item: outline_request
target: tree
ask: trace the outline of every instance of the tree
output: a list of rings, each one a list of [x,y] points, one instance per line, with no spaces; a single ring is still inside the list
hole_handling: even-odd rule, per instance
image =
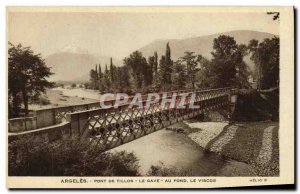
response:
[[[187,70],[186,65],[183,64],[179,61],[178,61],[174,64],[172,78],[173,82],[172,82],[175,89],[181,89],[185,88],[187,80]]]
[[[98,88],[101,92],[103,89],[103,75],[100,64],[99,63],[98,69],[99,73],[98,71],[98,81],[99,79],[98,84]]]
[[[247,65],[243,59],[248,54],[248,50],[246,45],[242,44],[239,44],[236,52],[234,56],[234,62],[236,65],[236,72],[237,70],[236,77],[236,83],[237,87],[242,88],[249,88],[250,86],[249,81],[248,83],[248,78],[250,74],[249,69]]]
[[[153,82],[155,75],[155,56],[150,56],[148,59],[148,63],[145,74],[146,74],[145,81],[146,81],[146,85],[151,85]]]
[[[115,77],[116,79],[115,75],[116,77],[115,66],[113,65],[112,58],[110,58],[110,59],[110,78],[112,85],[115,85]]]
[[[206,88],[211,87],[211,79],[209,78],[213,77],[211,69],[211,61],[201,55],[198,55],[198,57],[197,61],[199,62],[199,67],[200,65],[199,71],[197,71],[196,79],[199,83],[199,86],[203,88]]]
[[[158,89],[159,87],[160,89],[161,84],[160,86],[161,81],[160,83],[160,77],[161,77],[158,70],[158,56],[157,52],[154,52],[154,59],[153,74],[154,74],[153,77],[153,86]]]
[[[209,70],[210,77],[209,77],[212,87],[227,87],[236,86],[237,82],[237,77],[238,69],[241,71],[244,69],[240,67],[245,65],[245,63],[242,63],[243,59],[243,56],[238,56],[244,53],[239,51],[239,47],[233,37],[222,35],[215,39],[214,38],[213,47],[214,51],[212,52],[212,56],[213,56]],[[240,76],[242,74],[240,71]]]
[[[188,79],[188,83],[193,89],[195,88],[196,76],[197,72],[199,71],[198,62],[198,57],[193,53],[195,52],[190,52],[186,51],[183,57],[180,57],[178,62],[184,64],[185,64],[187,71]]]
[[[96,70],[92,69],[90,71],[90,81],[92,85],[93,90],[94,89],[97,89],[97,80],[98,74]]]
[[[154,53],[154,70],[155,76],[157,74],[158,70],[158,55],[156,51]]]
[[[105,67],[105,71],[103,81],[103,82],[104,89],[108,90],[106,89],[110,88],[111,85],[109,71],[106,63]]]
[[[123,66],[119,68],[119,71],[120,75],[119,73],[120,86],[121,88],[125,88],[129,89],[131,87],[130,80],[129,70],[127,66]]]
[[[124,64],[129,67],[129,68],[132,73],[133,81],[134,79],[135,88],[140,89],[143,85],[144,87],[145,82],[144,78],[145,74],[145,68],[147,68],[147,61],[145,57],[143,57],[142,53],[138,51],[136,51],[131,54],[130,54],[129,58],[125,58],[124,60]]]
[[[164,76],[166,77],[166,84],[170,84],[170,85],[172,84],[171,77],[172,71],[173,61],[171,59],[171,52],[170,47],[168,42],[166,46],[166,47],[165,68]]]
[[[99,76],[97,67],[97,63],[95,66],[95,84],[94,82],[95,88],[93,89],[98,89],[99,83]]]
[[[251,54],[251,60],[253,60],[256,66],[256,70],[258,82],[258,89],[268,89],[273,87],[277,87],[279,83],[279,52],[280,48],[279,39],[278,37],[275,37],[271,39],[266,39],[262,42],[260,43],[256,40],[251,40],[248,45],[248,48]]]
[[[166,57],[163,55],[162,55],[160,60],[159,63],[159,79],[160,85],[163,85],[167,83],[167,79],[165,75],[166,75]]]
[[[160,67],[160,78],[161,86],[163,86],[163,89],[166,90],[170,89],[172,84],[172,78],[171,80],[173,61],[171,59],[171,51],[169,45],[169,43],[167,43],[166,48],[166,55],[161,57],[159,65]]]
[[[52,74],[49,67],[46,66],[44,60],[40,54],[35,54],[30,47],[23,47],[20,43],[16,46],[9,42],[8,57],[8,83],[9,97],[12,101],[12,105],[10,107],[14,110],[19,110],[21,99],[24,105],[25,113],[28,116],[28,106],[29,100],[34,100],[39,98],[40,94],[44,92],[48,88],[54,87],[54,83],[50,82],[46,79]],[[13,112],[12,114],[18,115],[19,112]]]

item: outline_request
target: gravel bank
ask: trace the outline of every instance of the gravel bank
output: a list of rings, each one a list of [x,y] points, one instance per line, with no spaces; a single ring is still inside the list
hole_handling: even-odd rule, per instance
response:
[[[228,122],[199,122],[191,123],[187,121],[185,122],[190,128],[194,129],[195,127],[197,130],[196,132],[192,132],[188,134],[189,139],[190,138],[200,146],[204,148],[206,148],[206,147],[209,142],[220,134],[225,126],[228,125]]]

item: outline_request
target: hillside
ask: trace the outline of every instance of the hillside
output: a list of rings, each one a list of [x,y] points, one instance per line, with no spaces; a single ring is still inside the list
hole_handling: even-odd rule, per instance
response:
[[[228,35],[234,37],[234,38],[238,44],[247,44],[252,39],[257,39],[259,42],[266,38],[271,38],[275,35],[271,34],[262,32],[255,31],[241,30],[238,31],[233,31],[221,33],[205,36],[194,37],[183,39],[174,39],[158,40],[151,43],[139,49],[147,58],[152,55],[156,50],[160,58],[160,56],[165,54],[166,45],[168,41],[171,49],[171,56],[173,60],[176,60],[183,55],[185,51],[192,51],[198,54],[201,54],[207,58],[211,58],[211,52],[213,49],[213,42],[214,38],[216,38],[221,35]],[[246,56],[245,61],[249,64],[250,68],[253,68],[253,63],[248,59],[250,58]]]
[[[213,49],[213,39],[221,35],[228,35],[234,37],[238,44],[247,44],[252,38],[261,41],[266,38],[271,38],[275,35],[267,33],[254,31],[241,30],[239,31],[233,31],[204,36],[194,37],[182,39],[173,39],[157,40],[137,50],[142,52],[145,57],[147,58],[157,51],[159,56],[164,55],[167,42],[169,42],[171,50],[171,56],[174,61],[181,57],[185,51],[193,51],[198,54],[201,54],[207,58],[211,58],[211,52]],[[93,68],[95,68],[95,64],[101,64],[102,72],[105,68],[105,64],[109,64],[110,58],[107,56],[98,56],[91,54],[86,50],[74,47],[67,47],[47,57],[45,61],[47,66],[51,67],[55,74],[51,76],[51,80],[58,81],[65,81],[84,82],[89,80],[89,71]],[[252,70],[253,68],[253,63],[248,56],[244,59]],[[113,59],[114,64],[118,66],[122,65],[122,61],[120,60]]]

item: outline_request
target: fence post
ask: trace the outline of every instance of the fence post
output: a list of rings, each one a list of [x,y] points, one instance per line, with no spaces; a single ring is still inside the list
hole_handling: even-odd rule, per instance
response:
[[[72,138],[73,137],[84,138],[88,135],[89,125],[88,121],[89,115],[88,111],[84,111],[86,112],[72,113],[68,113],[67,116],[67,120],[70,124],[70,129]]]
[[[71,123],[70,124],[70,130],[71,138],[78,137],[79,137],[78,116],[78,114],[67,113],[67,122]]]

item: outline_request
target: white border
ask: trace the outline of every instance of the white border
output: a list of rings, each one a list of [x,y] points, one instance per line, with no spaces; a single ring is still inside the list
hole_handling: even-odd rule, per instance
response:
[[[156,0],[146,1],[142,0],[138,1],[128,0],[127,1],[121,0],[102,0],[101,2],[96,0],[86,0],[82,1],[70,0],[50,0],[46,1],[42,0],[33,0],[29,1],[21,0],[1,0],[0,3],[0,19],[2,32],[0,36],[0,56],[1,64],[0,75],[0,79],[2,79],[0,83],[1,93],[0,99],[1,105],[0,115],[1,123],[1,138],[2,142],[1,151],[2,155],[1,166],[1,192],[6,193],[9,191],[6,188],[6,163],[4,158],[6,157],[6,147],[2,144],[6,144],[6,132],[5,134],[6,126],[6,70],[5,66],[6,62],[6,20],[6,6],[10,5],[20,6],[18,5],[34,6],[38,5],[42,6],[51,5],[53,6],[58,5],[67,5],[71,6],[78,5],[84,6],[105,5],[126,5],[131,6],[140,5],[144,6],[151,5],[191,5],[206,6],[210,5],[215,6],[225,5],[228,6],[243,5],[262,6],[266,5],[270,6],[283,5],[293,5],[299,8],[300,4],[298,0],[287,0],[283,1],[277,0],[264,1],[260,0],[243,0],[245,1],[235,0],[224,1],[220,0],[214,0],[198,2],[197,0]],[[299,20],[295,20],[297,21],[297,25],[299,25]],[[298,51],[295,56],[299,54],[299,48]],[[297,137],[299,140],[299,131]],[[297,121],[300,117],[298,114]],[[299,90],[299,84],[297,89]],[[62,194],[62,191],[58,192]]]

